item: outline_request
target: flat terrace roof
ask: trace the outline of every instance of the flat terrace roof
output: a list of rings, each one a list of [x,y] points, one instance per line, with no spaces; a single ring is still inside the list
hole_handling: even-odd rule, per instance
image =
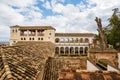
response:
[[[22,26],[16,25],[14,26],[9,27],[12,28],[19,28],[21,30],[27,30],[25,29],[30,30],[40,29],[47,30],[53,30],[51,29],[56,30],[56,29],[51,26]]]
[[[57,36],[60,37],[94,37],[96,35],[92,33],[55,33],[56,38]]]

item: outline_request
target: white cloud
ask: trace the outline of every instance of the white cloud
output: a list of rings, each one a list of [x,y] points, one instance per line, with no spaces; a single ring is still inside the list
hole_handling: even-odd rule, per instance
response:
[[[63,31],[80,32],[78,31],[83,32],[94,32],[96,33],[97,26],[95,21],[95,17],[97,16],[101,18],[103,22],[102,21],[104,27],[105,26],[108,24],[107,21],[108,23],[107,19],[111,16],[113,12],[112,13],[112,9],[117,7],[119,8],[120,1],[118,0],[114,2],[115,1],[113,0],[88,0],[87,2],[88,4],[86,5],[83,3],[82,2],[76,5],[70,4],[64,5],[60,3],[57,3],[56,0],[52,0],[52,6],[55,6],[52,9],[54,13],[55,13],[63,14],[61,15],[67,19],[69,20],[65,23],[66,25],[66,26]],[[59,25],[58,27],[60,27]],[[113,4],[114,3],[114,6]],[[62,18],[61,19],[62,21]]]
[[[29,22],[30,25],[30,18],[33,19],[40,19],[42,16],[41,12],[42,12],[38,7],[34,6],[36,4],[36,0],[16,0],[18,1],[14,0],[1,0],[0,7],[0,33],[3,33],[1,34],[0,35],[0,37],[7,36],[5,37],[9,37],[9,26],[16,25],[22,25],[26,24],[23,22]]]
[[[18,13],[13,9],[6,5],[2,4],[0,4],[1,5],[0,10],[0,18],[1,16],[0,20],[2,23],[9,24],[18,23],[22,21],[23,21],[23,16]]]
[[[43,4],[43,8],[44,7],[47,9],[52,9],[52,7],[49,1],[47,1]]]
[[[32,5],[36,3],[36,0],[16,0],[18,1],[14,0],[1,0],[1,3],[12,6],[21,7],[26,7]]]
[[[78,5],[76,6],[71,4],[67,4],[65,7],[63,4],[58,3],[56,4],[55,4],[53,9],[52,9],[54,13],[58,13],[62,14],[62,17],[58,18],[56,18],[62,21],[60,22],[59,20],[59,25],[57,27],[61,28],[63,29],[58,31],[67,32],[90,32],[88,26],[90,27],[90,24],[88,23],[92,23],[91,20],[94,22],[94,16],[93,15],[95,14],[90,14],[90,10],[85,9],[88,11],[80,12],[80,9]],[[65,23],[64,22],[63,18],[62,20],[63,17],[67,19],[67,21]],[[64,27],[60,26],[60,25],[61,23],[64,23]],[[96,30],[97,29],[92,29],[90,30],[93,32],[95,31],[93,31],[91,30]],[[95,27],[93,25],[92,24],[91,28]],[[57,24],[57,20],[56,21]]]
[[[87,0],[88,5],[87,3],[86,5],[83,3],[82,2],[75,5],[71,4],[68,4],[64,5],[65,0],[50,0],[52,1],[46,0],[38,0],[45,4],[42,4],[44,8],[51,10],[53,13],[53,15],[43,16],[43,11],[37,6],[33,6],[39,1],[35,0],[1,0],[0,6],[1,4],[0,11],[0,32],[4,34],[0,34],[0,37],[6,35],[6,36],[9,35],[9,26],[18,24],[19,25],[50,25],[56,28],[57,32],[92,32],[96,33],[97,31],[97,26],[95,20],[94,20],[96,16],[100,17],[102,20],[103,26],[107,25],[107,20],[112,14],[112,9],[117,8],[115,7],[119,8],[120,6],[120,0],[115,0],[117,1],[111,0]],[[12,8],[13,6],[18,8]]]
[[[64,14],[62,13],[64,9],[64,5],[58,3],[58,4],[55,5],[52,9],[53,12],[56,13],[54,12],[59,13],[60,13]]]

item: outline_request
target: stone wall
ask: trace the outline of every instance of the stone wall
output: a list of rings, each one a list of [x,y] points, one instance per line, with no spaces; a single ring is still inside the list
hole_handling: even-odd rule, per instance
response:
[[[117,51],[111,49],[103,50],[103,51],[99,49],[100,50],[94,49],[95,50],[92,49],[88,51],[88,55],[89,59],[90,59],[94,62],[96,63],[97,62],[102,59],[104,60],[108,60],[109,62],[107,63],[111,63],[110,64],[117,67],[118,65]]]

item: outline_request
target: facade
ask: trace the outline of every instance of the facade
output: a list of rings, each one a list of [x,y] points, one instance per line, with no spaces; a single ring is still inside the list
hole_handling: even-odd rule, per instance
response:
[[[15,25],[17,26],[11,26],[10,29],[11,27],[10,32],[11,36],[10,37],[10,43],[11,45],[15,44],[20,41],[49,41],[54,42],[55,34],[55,28],[54,28],[50,26],[21,26]]]
[[[54,53],[58,54],[62,54],[63,55],[67,54],[72,55],[85,55],[86,54],[89,47],[89,45],[93,43],[93,41],[95,34],[89,33],[56,33],[55,36],[55,42],[57,46],[55,51],[57,51]]]
[[[101,49],[99,52],[99,48],[94,48],[97,47],[96,43],[94,40],[94,35],[96,34],[88,33],[55,33],[55,28],[54,28],[50,26],[21,26],[15,25],[17,26],[11,26],[10,30],[11,34],[10,41],[11,39],[10,44],[16,46],[10,46],[4,47],[0,46],[0,65],[1,63],[0,69],[0,73],[2,73],[0,77],[0,80],[89,80],[87,79],[94,80],[104,80],[108,79],[113,80],[120,80],[120,73],[119,73],[117,68],[112,65],[107,64],[107,70],[109,71],[101,71],[105,69],[102,69],[103,65],[97,65],[97,61],[99,62],[103,61],[104,63],[107,58],[107,62],[109,59],[111,64],[112,60],[115,65],[116,63],[115,57],[117,57],[115,51],[111,50],[113,49],[105,50],[104,53]],[[75,57],[67,56],[54,56],[54,50],[56,54],[63,55],[86,55],[88,49],[88,53],[87,57],[79,56]],[[95,43],[92,46],[91,44]]]
[[[14,25],[16,26],[11,26],[10,29],[10,45],[13,45],[20,41],[24,41],[22,42],[27,41],[48,41],[52,42],[56,44],[55,53],[58,54],[67,55],[65,54],[69,55],[67,54],[72,55],[70,54],[75,55],[85,55],[83,54],[87,53],[88,47],[89,49],[89,44],[92,44],[93,42],[93,41],[95,34],[91,33],[55,33],[56,29],[50,26],[24,26]]]

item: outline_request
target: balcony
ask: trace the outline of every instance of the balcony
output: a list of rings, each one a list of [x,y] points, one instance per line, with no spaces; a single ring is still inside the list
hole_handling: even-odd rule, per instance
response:
[[[20,34],[20,36],[27,36],[27,34]]]
[[[36,36],[36,34],[28,34],[28,36]],[[20,36],[27,36],[27,34],[20,34]],[[37,34],[37,36],[44,36],[44,34]]]
[[[29,36],[35,36],[35,34],[29,34]]]
[[[44,34],[37,34],[37,36],[44,36]]]
[[[88,43],[56,43],[57,46],[88,46],[90,44]]]

